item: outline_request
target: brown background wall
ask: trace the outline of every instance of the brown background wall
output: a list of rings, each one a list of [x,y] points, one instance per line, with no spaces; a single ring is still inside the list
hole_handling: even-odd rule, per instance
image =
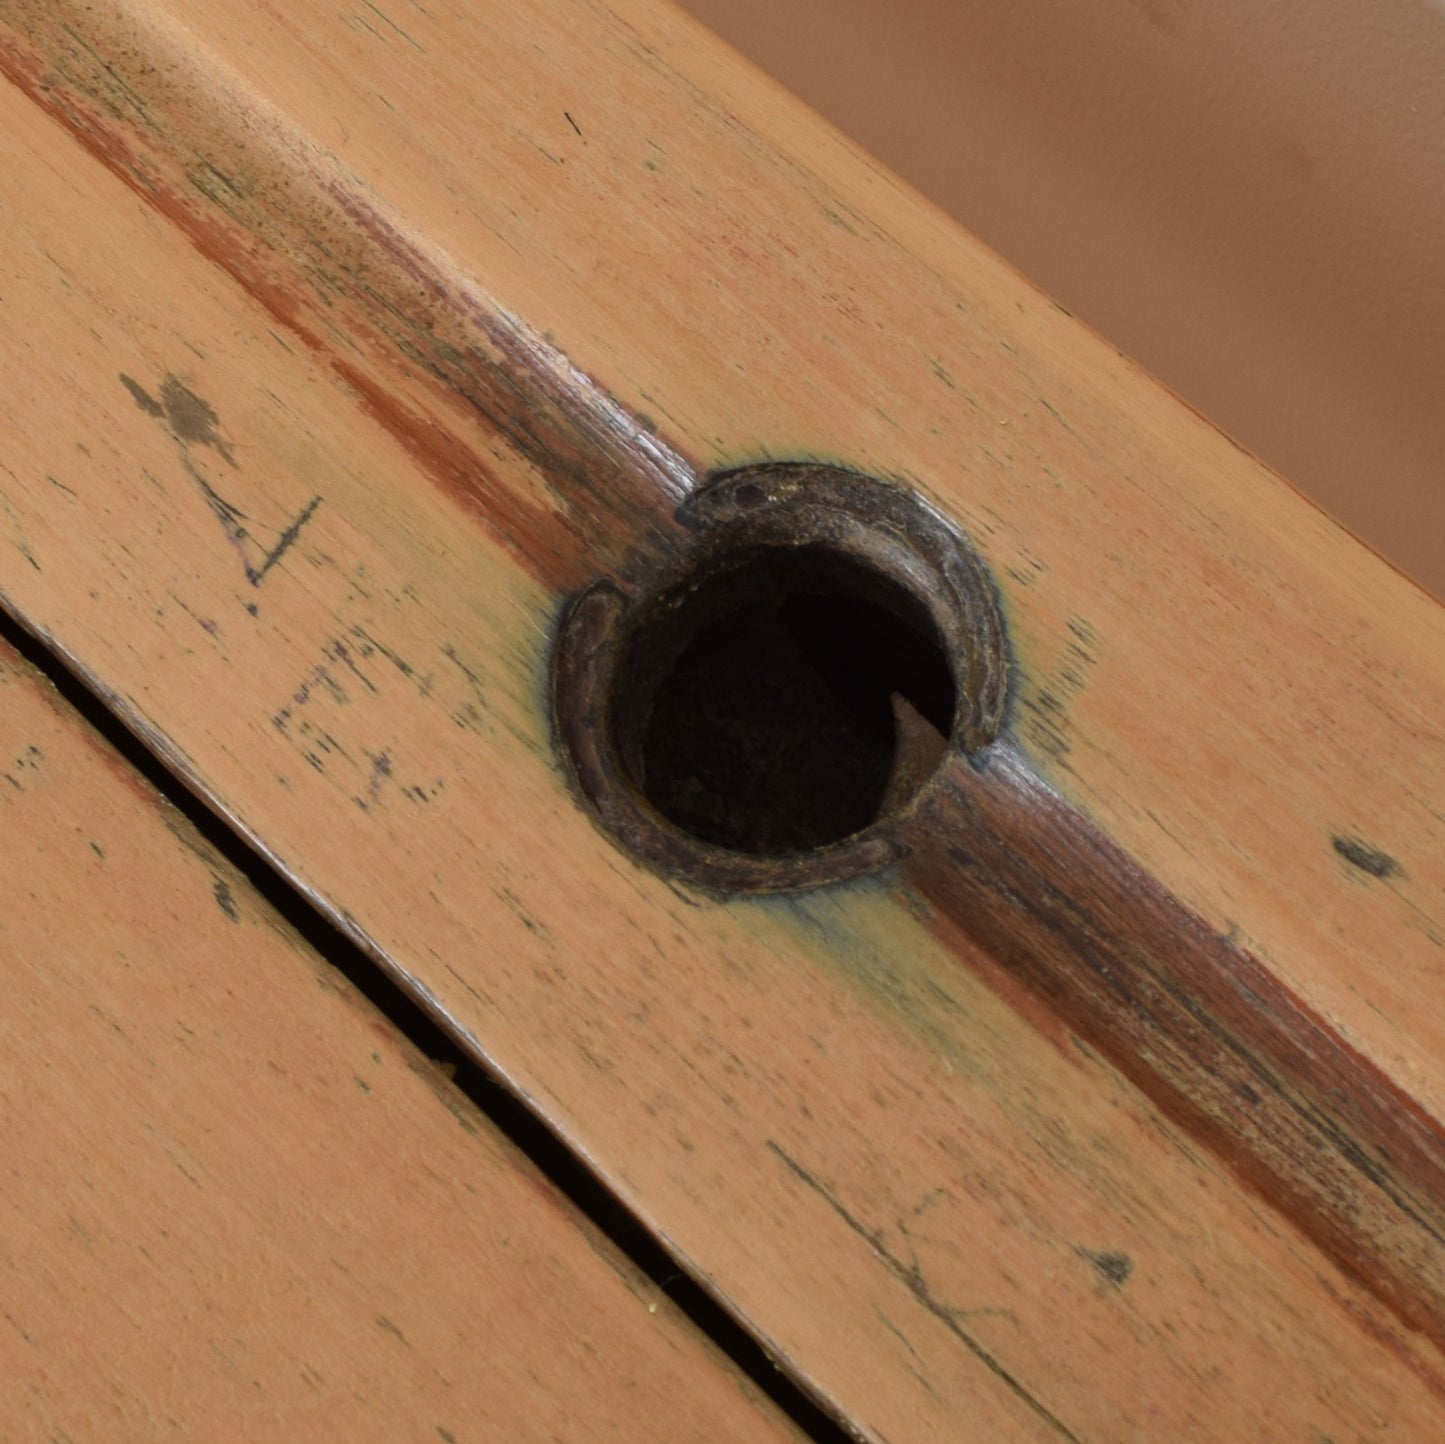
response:
[[[800,95],[1426,586],[1445,598],[1445,39],[1445,0],[1213,0],[897,0],[686,0],[685,7]]]

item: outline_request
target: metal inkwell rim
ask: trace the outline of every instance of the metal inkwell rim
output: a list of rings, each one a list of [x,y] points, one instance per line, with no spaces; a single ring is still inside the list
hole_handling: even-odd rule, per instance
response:
[[[605,577],[571,600],[561,621],[553,657],[552,694],[554,738],[579,799],[605,834],[654,871],[717,896],[794,891],[824,886],[885,868],[907,853],[909,826],[940,782],[950,756],[976,756],[994,739],[1001,725],[1007,698],[1006,636],[995,590],[985,566],[963,534],[914,490],[837,466],[800,462],[751,466],[715,475],[677,511],[690,543],[628,584]],[[700,596],[727,596],[729,580],[762,556],[778,567],[805,556],[834,558],[854,576],[871,577],[894,598],[903,598],[931,630],[953,675],[955,707],[947,749],[932,773],[901,806],[847,837],[803,852],[770,855],[730,850],[693,836],[656,810],[636,780],[635,748],[659,677],[699,623],[689,612]]]

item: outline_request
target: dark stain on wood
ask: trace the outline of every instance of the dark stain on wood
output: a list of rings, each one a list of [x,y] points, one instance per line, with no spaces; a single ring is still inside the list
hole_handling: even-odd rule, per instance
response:
[[[224,880],[217,878],[213,884],[213,895],[222,912],[233,922],[239,922],[240,914],[229,884]]]
[[[1134,1269],[1133,1261],[1127,1254],[1117,1251],[1105,1251],[1097,1252],[1081,1248],[1079,1254],[1094,1267],[1103,1283],[1115,1289],[1122,1289],[1132,1276]]]
[[[1380,850],[1373,848],[1356,838],[1341,835],[1332,838],[1332,845],[1335,852],[1352,866],[1375,878],[1384,879],[1399,875],[1402,870],[1397,860]]]
[[[324,499],[320,495],[314,496],[300,514],[283,528],[276,543],[267,550],[250,534],[247,514],[219,493],[194,460],[190,449],[194,444],[215,449],[232,468],[238,466],[231,447],[220,435],[218,414],[212,406],[172,374],[163,378],[160,402],[129,376],[121,374],[119,378],[143,412],[165,425],[180,449],[182,466],[221,525],[224,532],[239,555],[247,581],[256,588],[289,551]]]
[[[172,373],[163,377],[160,401],[152,397],[132,378],[122,373],[119,378],[140,409],[153,418],[163,420],[177,440],[183,444],[201,445],[213,448],[233,467],[237,465],[231,446],[220,436],[218,415],[213,407]]]
[[[165,408],[128,375],[121,373],[119,379],[129,392],[139,408],[153,419],[160,420],[164,418]]]

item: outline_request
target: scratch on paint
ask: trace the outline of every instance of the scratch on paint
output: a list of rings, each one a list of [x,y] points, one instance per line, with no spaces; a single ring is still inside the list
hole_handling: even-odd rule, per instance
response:
[[[283,532],[276,546],[267,554],[261,567],[252,580],[253,585],[257,585],[295,542],[302,529],[312,516],[323,499],[319,494],[314,496],[300,515]]]
[[[987,1350],[961,1327],[958,1321],[962,1311],[951,1309],[934,1298],[927,1280],[918,1264],[906,1265],[888,1250],[880,1232],[871,1230],[854,1217],[826,1187],[782,1149],[775,1141],[768,1139],[767,1146],[801,1182],[813,1192],[856,1234],[867,1242],[891,1274],[908,1289],[923,1306],[943,1323],[975,1357],[1062,1439],[1078,1444],[1083,1442]]]
[[[382,21],[387,26],[419,53],[426,54],[426,49],[419,42],[374,4],[369,0],[361,0],[362,4]]]
[[[218,414],[212,406],[171,373],[164,376],[159,401],[131,377],[121,373],[119,379],[142,411],[165,426],[180,448],[182,465],[239,554],[247,581],[256,588],[287,553],[324,499],[318,493],[283,531],[274,547],[262,551],[259,566],[252,561],[253,549],[260,545],[247,529],[248,516],[219,493],[196,464],[191,448],[198,445],[214,449],[233,469],[238,467],[233,449],[220,433]]]

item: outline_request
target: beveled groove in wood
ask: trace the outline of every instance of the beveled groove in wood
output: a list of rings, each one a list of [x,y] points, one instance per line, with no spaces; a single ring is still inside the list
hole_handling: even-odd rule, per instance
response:
[[[801,1438],[691,1327],[656,1288],[567,1205],[446,1079],[288,928],[251,887],[0,642],[0,963],[6,1006],[0,1019],[0,1122],[5,1174],[0,1207],[0,1429],[9,1438],[437,1439],[782,1441]]]
[[[1377,1289],[1412,1326],[1445,1338],[1445,1148],[1438,1125],[1400,1088],[1351,1050],[1235,941],[1210,931],[1034,776],[1011,742],[1000,742],[973,765],[955,761],[942,788],[932,795],[905,872],[924,897],[1055,1009],[1195,1135],[1205,1140],[1271,1202],[1301,1225],[1366,1286]]]
[[[18,434],[5,480],[5,601],[80,663],[169,762],[497,1065],[765,1340],[867,1437],[934,1439],[1439,1435],[1441,1358],[1281,1218],[1252,1199],[1048,1008],[1000,983],[995,960],[889,881],[801,898],[702,907],[621,860],[571,805],[545,732],[546,657],[563,587],[665,548],[692,470],[774,454],[826,454],[872,473],[917,478],[979,544],[1002,586],[1016,648],[1019,745],[1121,850],[1219,932],[1236,916],[1241,943],[1435,1117],[1440,1071],[1428,931],[1438,874],[1427,732],[1440,689],[1437,616],[1302,504],[973,247],[661,11],[515,3],[438,21],[424,75],[398,49],[367,58],[324,7],[106,6],[63,14],[106,59],[99,65],[45,7],[11,3],[11,73],[66,131],[10,91],[0,99],[26,209],[0,212],[6,266],[31,284],[12,300],[2,402]],[[589,105],[564,194],[543,126],[571,107],[582,65]],[[1397,858],[1401,887],[1354,893],[1335,835]],[[335,199],[333,180],[405,239],[389,256]],[[1363,978],[1348,950],[1361,937],[1392,947],[1390,975]],[[460,357],[457,390],[433,366],[431,324]],[[1220,728],[1199,726],[1200,699],[1228,699]],[[628,409],[658,414],[673,443],[659,443]],[[575,482],[594,447],[606,491]],[[376,97],[424,111],[399,124]],[[669,141],[650,171],[646,132]],[[497,358],[497,326],[523,358]]]
[[[81,731],[94,734],[102,754],[110,753],[151,790],[151,794],[178,812],[208,850],[242,878],[262,905],[276,915],[305,947],[354,990],[400,1035],[400,1040],[434,1064],[482,1115],[485,1126],[510,1144],[580,1218],[582,1230],[594,1229],[645,1281],[641,1286],[648,1298],[665,1296],[680,1315],[710,1342],[761,1396],[771,1401],[813,1444],[839,1444],[853,1436],[790,1379],[751,1334],[684,1270],[651,1231],[623,1207],[612,1190],[549,1127],[435,1017],[193,795],[55,655],[0,610],[0,648],[6,647],[42,682],[42,689],[78,719]]]

